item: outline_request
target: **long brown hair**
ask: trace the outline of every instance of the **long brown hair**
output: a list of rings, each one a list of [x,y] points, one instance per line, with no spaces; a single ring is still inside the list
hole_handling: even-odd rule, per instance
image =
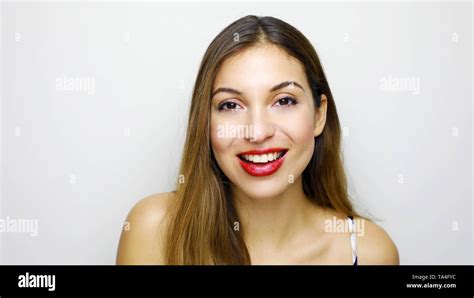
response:
[[[301,62],[304,68],[313,96],[316,109],[320,107],[322,93],[327,96],[327,117],[324,130],[315,140],[315,147],[311,160],[302,175],[303,189],[306,196],[321,207],[333,209],[347,215],[356,215],[348,195],[346,178],[341,150],[341,129],[333,97],[317,54],[310,42],[300,31],[282,20],[271,17],[260,17],[249,15],[237,20],[228,26],[214,38],[204,55],[193,90],[187,133],[180,168],[181,180],[177,183],[175,200],[168,229],[165,256],[166,264],[250,264],[251,260],[245,243],[242,236],[243,231],[234,231],[234,225],[239,219],[230,195],[229,181],[219,167],[211,150],[210,131],[210,118],[211,96],[214,79],[224,60],[244,49],[260,43],[268,43],[276,45]]]

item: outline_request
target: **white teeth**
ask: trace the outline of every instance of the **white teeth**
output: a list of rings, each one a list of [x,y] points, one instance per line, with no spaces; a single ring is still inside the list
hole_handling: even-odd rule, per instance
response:
[[[250,161],[254,163],[265,163],[276,160],[277,159],[281,157],[284,153],[284,151],[280,151],[282,152],[277,152],[273,153],[258,155],[242,155],[243,159]]]
[[[268,161],[272,161],[275,160],[274,155],[275,154],[271,153],[267,155],[268,157]]]

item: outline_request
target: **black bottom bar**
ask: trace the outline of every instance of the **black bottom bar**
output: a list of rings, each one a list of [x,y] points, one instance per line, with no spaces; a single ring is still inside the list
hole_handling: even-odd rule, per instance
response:
[[[370,295],[459,296],[474,297],[474,273],[473,266],[291,266],[7,266],[0,266],[0,297],[19,296],[64,296],[68,295],[127,296],[135,297],[148,295],[163,296],[218,296],[241,295],[278,296],[361,295]]]

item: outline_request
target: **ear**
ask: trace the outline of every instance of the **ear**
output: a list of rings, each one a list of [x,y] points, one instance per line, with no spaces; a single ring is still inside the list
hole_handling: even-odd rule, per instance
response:
[[[327,104],[327,98],[325,94],[321,94],[321,104],[319,108],[315,107],[315,116],[314,135],[315,137],[319,136],[322,132],[324,128],[326,120]]]

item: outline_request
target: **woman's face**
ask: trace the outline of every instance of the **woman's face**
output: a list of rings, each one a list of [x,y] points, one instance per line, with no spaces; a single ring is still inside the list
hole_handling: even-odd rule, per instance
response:
[[[313,97],[301,63],[276,46],[266,44],[249,48],[225,60],[220,69],[214,82],[211,112],[211,139],[212,149],[219,166],[235,187],[248,196],[254,198],[267,198],[274,197],[284,192],[287,187],[298,181],[311,158],[314,148],[314,137],[321,133],[325,124],[326,106],[326,96],[322,96],[323,103],[320,109],[316,110],[313,101]]]

